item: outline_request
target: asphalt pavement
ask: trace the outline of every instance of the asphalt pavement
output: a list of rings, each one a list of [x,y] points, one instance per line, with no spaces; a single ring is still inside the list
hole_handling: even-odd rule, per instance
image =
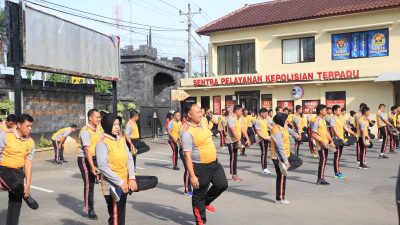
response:
[[[240,156],[238,162],[238,175],[244,179],[240,182],[229,181],[229,189],[214,202],[217,212],[213,214],[207,214],[208,224],[223,225],[259,224],[292,225],[304,224],[313,225],[397,225],[397,211],[395,203],[395,186],[399,164],[400,154],[388,154],[389,159],[378,159],[380,142],[375,142],[374,149],[367,149],[367,162],[370,170],[359,170],[356,163],[355,146],[345,149],[341,163],[342,172],[348,177],[344,180],[335,179],[332,164],[333,154],[329,153],[325,179],[330,182],[329,186],[316,186],[318,159],[312,158],[306,145],[301,145],[300,156],[304,162],[302,167],[288,174],[287,183],[286,198],[290,201],[290,205],[275,205],[275,173],[271,160],[267,162],[272,174],[264,176],[261,172],[259,145],[254,145],[247,150],[248,156]],[[100,185],[95,186],[95,209],[99,217],[99,221],[91,221],[83,216],[83,182],[77,164],[76,147],[73,140],[66,150],[66,158],[69,162],[62,165],[53,165],[53,152],[39,152],[35,155],[31,195],[39,202],[40,208],[35,212],[23,204],[20,220],[20,225],[64,225],[107,224],[108,215],[105,201],[100,190]],[[126,225],[149,225],[194,224],[190,197],[183,196],[183,171],[173,171],[171,163],[171,150],[166,140],[145,140],[151,147],[150,152],[140,155],[138,159],[137,172],[141,175],[156,175],[159,179],[159,185],[154,189],[141,192],[128,197],[126,216]],[[0,224],[5,224],[8,194],[3,191],[0,195]],[[218,149],[218,157],[229,179],[229,151]],[[178,165],[183,168],[180,160]]]

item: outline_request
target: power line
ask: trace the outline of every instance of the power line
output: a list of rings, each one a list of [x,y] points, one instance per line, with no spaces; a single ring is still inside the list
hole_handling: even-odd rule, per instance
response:
[[[44,0],[34,0],[37,1],[42,2],[53,5],[58,7],[67,9],[78,12],[87,14],[98,17],[107,19],[114,20],[115,18],[108,17],[93,13],[77,9],[62,5],[48,1]],[[118,20],[121,22],[143,26],[150,28],[156,28],[155,31],[172,31],[177,30],[176,28],[172,28],[159,26],[155,26],[146,24],[137,23],[123,20]],[[37,3],[35,3],[28,1],[29,2],[44,7],[44,6]],[[135,27],[133,28],[142,29],[146,29],[144,28]],[[157,30],[158,27],[161,30]],[[53,8],[47,7],[48,8],[52,9]]]
[[[163,0],[158,0],[161,2],[173,8],[179,10],[177,11],[182,11],[182,10],[173,5],[172,5],[168,3]]]
[[[207,13],[204,9],[192,1],[190,0],[183,0],[186,2],[190,4],[190,3],[192,4],[204,13],[204,15],[202,14],[201,16],[207,20],[210,20],[210,22],[214,20],[207,14]],[[208,18],[208,19],[204,17],[206,16],[204,16],[205,14]]]

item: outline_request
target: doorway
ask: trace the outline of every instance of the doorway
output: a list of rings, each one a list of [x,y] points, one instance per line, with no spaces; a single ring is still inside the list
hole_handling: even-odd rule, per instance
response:
[[[239,105],[240,105],[244,108],[248,109],[248,110],[253,112],[257,114],[260,107],[260,91],[239,91],[234,93],[236,94],[238,101],[239,99]]]
[[[203,108],[210,109],[210,96],[201,96],[201,107]]]

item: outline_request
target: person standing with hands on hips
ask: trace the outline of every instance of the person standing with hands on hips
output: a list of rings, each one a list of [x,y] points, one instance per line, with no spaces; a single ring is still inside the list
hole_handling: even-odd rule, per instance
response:
[[[125,212],[127,195],[129,191],[133,192],[137,190],[137,185],[135,175],[134,161],[126,142],[125,138],[119,136],[121,128],[122,119],[111,113],[104,116],[101,121],[101,124],[104,130],[104,133],[101,138],[96,147],[96,152],[100,173],[101,171],[102,186],[102,190],[107,204],[109,215],[110,216],[108,222],[111,225],[125,225]]]
[[[184,126],[182,130],[182,137],[183,149],[187,168],[190,175],[191,184],[194,189],[192,199],[193,214],[194,214],[197,225],[202,225],[206,224],[206,209],[209,213],[213,213],[217,210],[210,204],[228,188],[228,182],[225,173],[221,165],[217,159],[217,153],[215,145],[212,139],[212,132],[201,122],[202,118],[201,108],[194,103],[185,110],[188,112],[188,121]],[[213,185],[209,188],[210,183]]]

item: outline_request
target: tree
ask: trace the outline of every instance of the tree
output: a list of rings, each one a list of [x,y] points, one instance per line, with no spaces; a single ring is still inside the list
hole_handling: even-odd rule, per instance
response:
[[[71,83],[71,78],[68,76],[60,74],[53,73],[49,73],[47,77],[47,81],[51,81],[55,83]]]
[[[110,93],[112,88],[112,85],[110,81],[100,80],[95,80],[95,92],[98,93]]]
[[[28,79],[31,80],[32,80],[33,76],[35,75],[35,71],[31,70],[26,70],[26,74]]]

